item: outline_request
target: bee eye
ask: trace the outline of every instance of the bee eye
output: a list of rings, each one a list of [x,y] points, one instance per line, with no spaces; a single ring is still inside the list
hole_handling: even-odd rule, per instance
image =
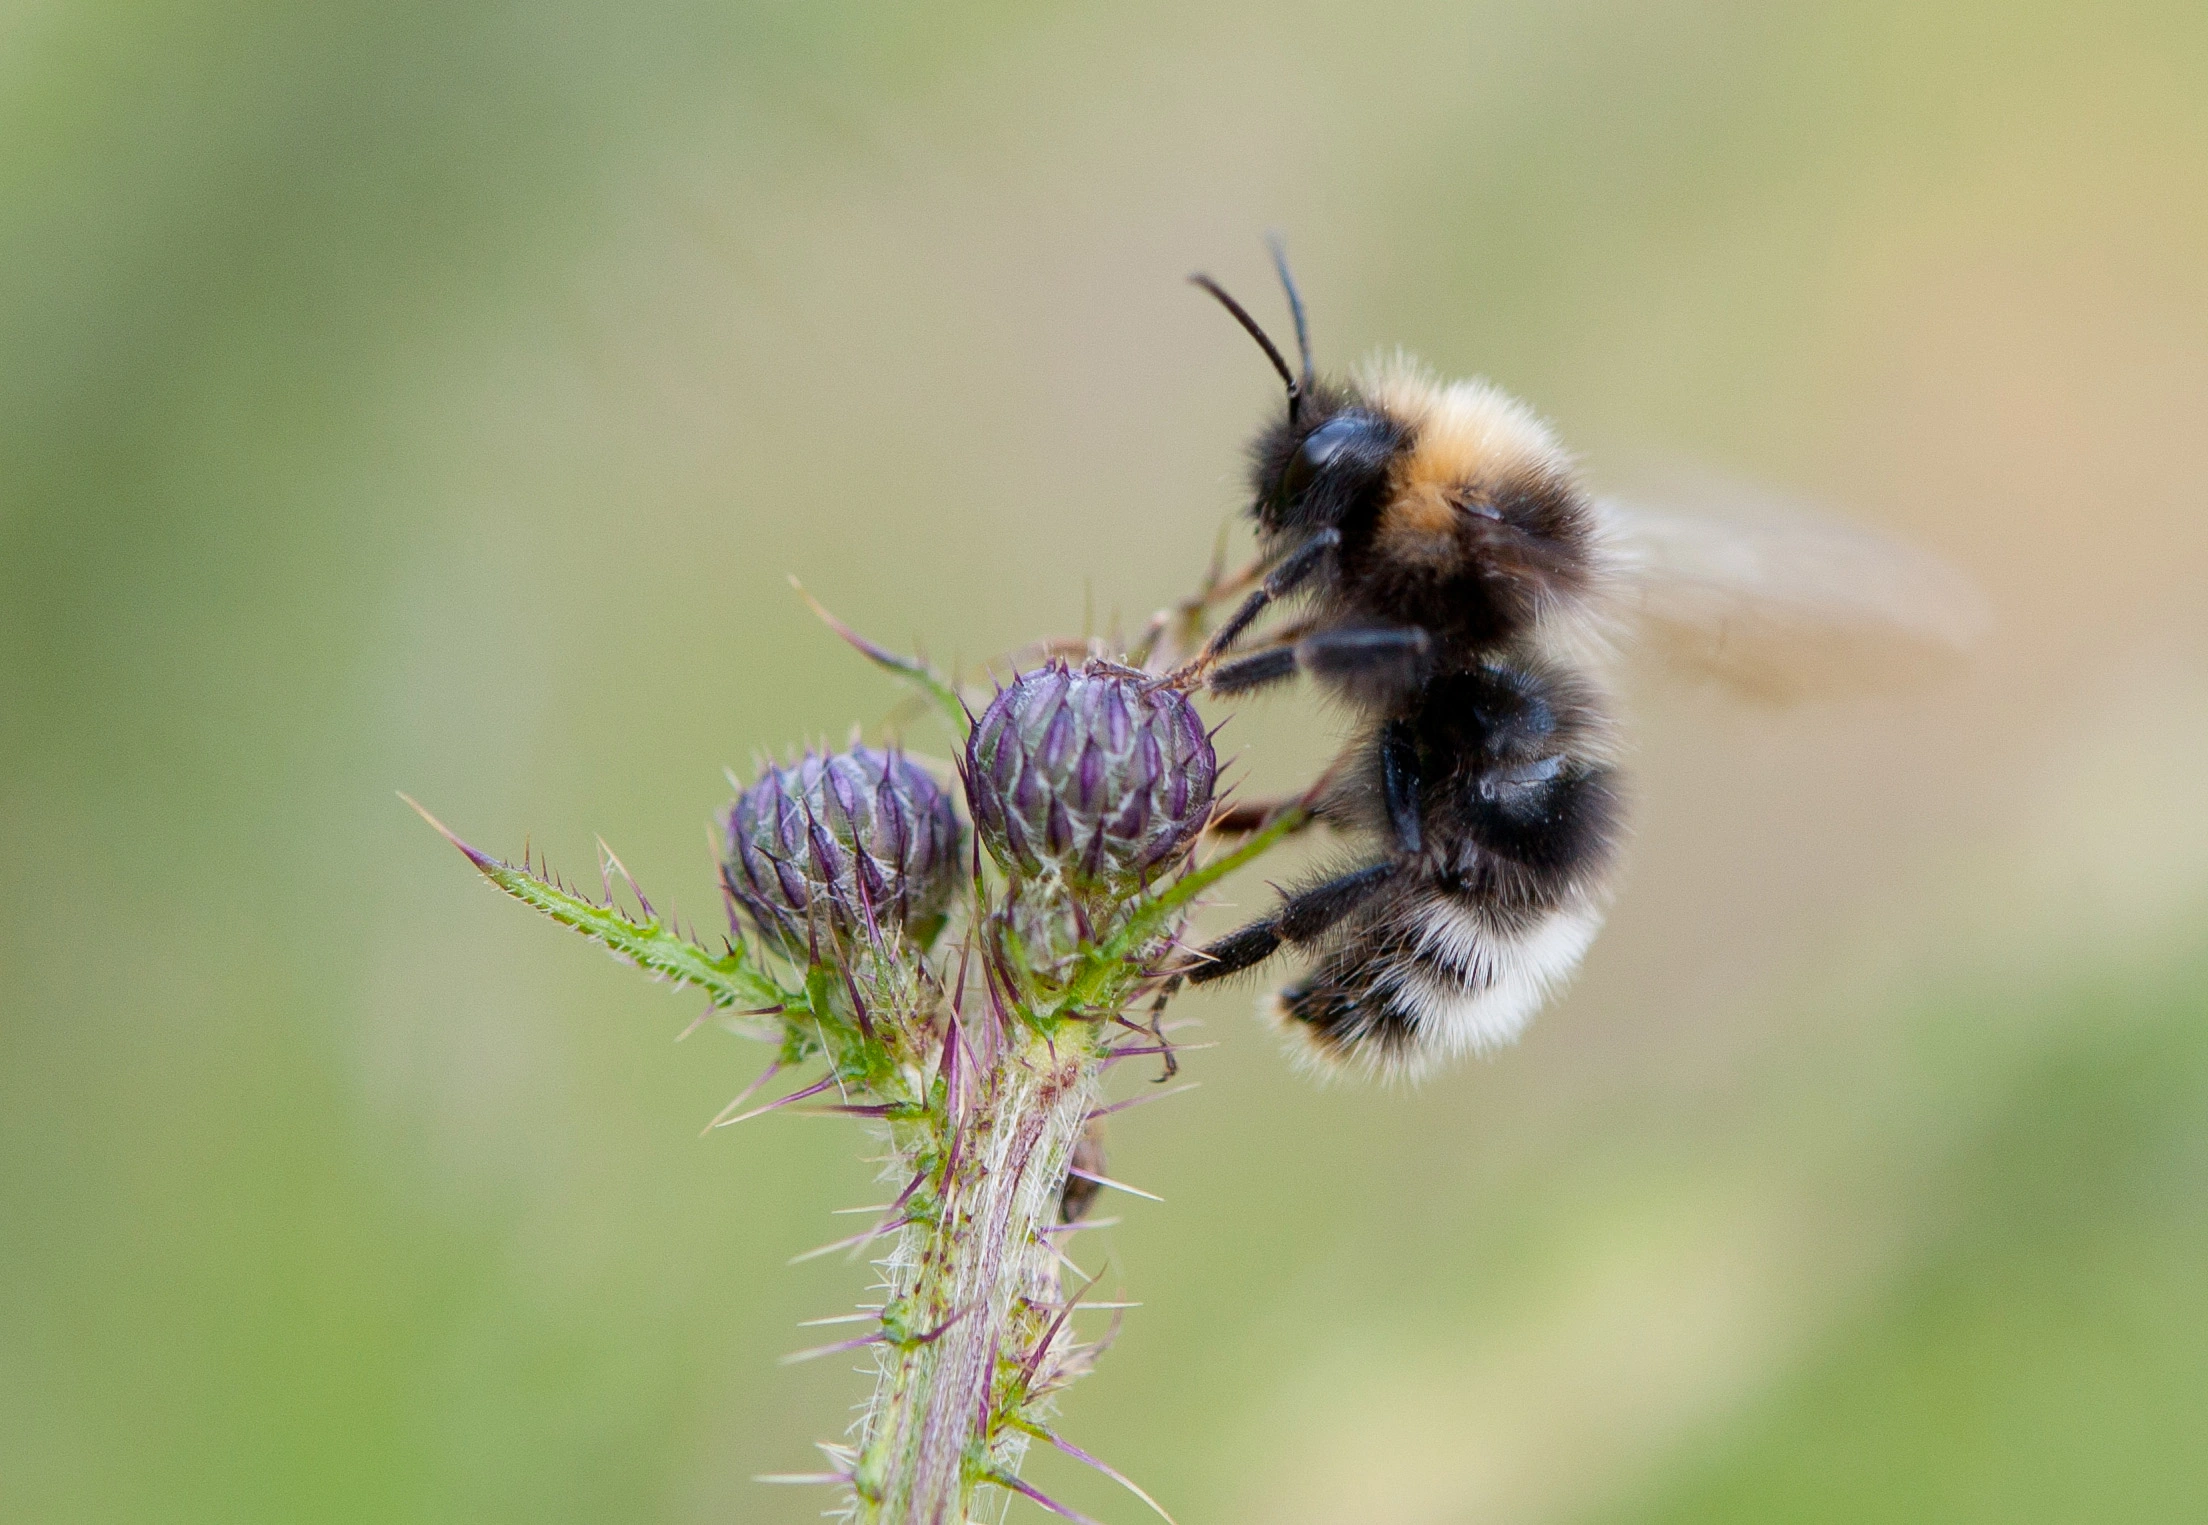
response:
[[[1374,420],[1362,414],[1346,413],[1329,420],[1305,438],[1299,452],[1299,463],[1307,473],[1315,474],[1326,468],[1339,455],[1361,437],[1371,434]]]
[[[1322,475],[1348,472],[1360,476],[1376,474],[1384,468],[1395,441],[1394,429],[1383,418],[1361,411],[1348,411],[1336,415],[1308,434],[1283,469],[1276,500],[1285,507],[1300,498]]]

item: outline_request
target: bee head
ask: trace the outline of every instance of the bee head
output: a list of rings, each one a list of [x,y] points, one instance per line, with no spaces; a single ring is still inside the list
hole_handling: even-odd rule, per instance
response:
[[[1352,393],[1321,384],[1315,376],[1304,307],[1277,237],[1268,242],[1289,303],[1296,331],[1302,370],[1294,371],[1269,336],[1241,305],[1210,277],[1199,273],[1190,279],[1220,302],[1262,348],[1287,389],[1284,414],[1262,432],[1252,446],[1253,514],[1265,535],[1302,532],[1341,524],[1359,505],[1376,497],[1384,486],[1391,462],[1406,442],[1409,432],[1391,417],[1360,402]]]
[[[1346,394],[1317,387],[1305,396],[1300,418],[1296,409],[1266,428],[1252,445],[1252,513],[1263,533],[1293,535],[1344,524],[1364,508],[1374,508],[1386,488],[1391,467],[1410,435],[1398,421]]]

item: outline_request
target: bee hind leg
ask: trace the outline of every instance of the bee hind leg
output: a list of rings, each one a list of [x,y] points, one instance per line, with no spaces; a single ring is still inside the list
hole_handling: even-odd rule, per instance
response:
[[[1306,888],[1284,899],[1276,914],[1233,931],[1201,950],[1199,963],[1187,972],[1189,983],[1204,984],[1257,965],[1277,952],[1283,942],[1301,945],[1325,934],[1392,880],[1401,868],[1392,860],[1358,869]]]

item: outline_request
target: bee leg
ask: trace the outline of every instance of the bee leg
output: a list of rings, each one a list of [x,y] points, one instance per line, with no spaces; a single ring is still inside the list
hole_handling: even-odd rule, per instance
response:
[[[1154,612],[1140,636],[1123,656],[1130,666],[1148,668],[1154,656],[1167,668],[1177,664],[1178,657],[1166,661],[1167,653],[1159,651],[1161,644],[1189,649],[1197,646],[1203,616],[1214,606],[1256,585],[1265,573],[1265,561],[1261,558],[1227,575],[1223,570],[1223,540],[1199,590],[1176,604]]]
[[[1293,677],[1298,669],[1297,649],[1292,644],[1266,648],[1221,664],[1213,670],[1208,686],[1210,694],[1223,697],[1249,692]]]
[[[1400,864],[1392,860],[1358,869],[1306,888],[1285,899],[1274,916],[1252,923],[1221,938],[1201,951],[1202,962],[1186,974],[1190,983],[1203,984],[1250,967],[1273,955],[1283,942],[1304,943],[1323,935],[1387,884],[1400,870]]]
[[[1282,942],[1277,918],[1268,918],[1247,925],[1217,940],[1200,951],[1197,964],[1186,972],[1189,983],[1203,984],[1250,968],[1272,956]]]
[[[1433,639],[1424,629],[1414,626],[1354,626],[1317,632],[1300,640],[1295,648],[1298,665],[1314,677],[1335,680],[1368,706],[1389,710],[1420,688],[1430,676]]]
[[[1339,682],[1370,703],[1386,710],[1420,687],[1429,674],[1432,639],[1422,628],[1357,626],[1316,632],[1287,643],[1266,647],[1213,667],[1207,689],[1212,695],[1224,697],[1251,692],[1291,678],[1300,671]]]
[[[1177,974],[1167,979],[1149,1010],[1147,1024],[1161,1051],[1163,1070],[1154,1083],[1164,1083],[1174,1078],[1178,1070],[1178,1062],[1172,1045],[1163,1031],[1162,1016],[1173,996],[1177,994],[1183,982],[1183,977]]]
[[[1393,879],[1401,867],[1393,860],[1370,865],[1305,888],[1284,901],[1278,919],[1280,935],[1290,942],[1303,943],[1324,934]]]
[[[1172,681],[1179,685],[1191,683],[1211,668],[1272,603],[1290,594],[1315,574],[1341,542],[1341,532],[1330,526],[1315,533],[1282,559],[1227,621],[1216,630],[1196,657],[1173,675]]]

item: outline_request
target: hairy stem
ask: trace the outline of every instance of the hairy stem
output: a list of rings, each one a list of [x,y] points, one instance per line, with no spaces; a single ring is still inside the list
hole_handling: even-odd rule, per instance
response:
[[[888,1305],[903,1336],[884,1342],[876,1393],[865,1418],[854,1482],[858,1520],[889,1525],[964,1525],[975,1486],[992,1474],[1015,1475],[1030,1425],[1041,1415],[1071,1344],[1070,1321],[1059,1316],[1063,1292],[1059,1258],[1050,1241],[1074,1144],[1097,1100],[1102,1024],[1067,1024],[1048,1040],[1023,1030],[1003,1035],[975,1081],[962,1118],[954,1118],[933,1219],[907,1225],[888,1263]]]

